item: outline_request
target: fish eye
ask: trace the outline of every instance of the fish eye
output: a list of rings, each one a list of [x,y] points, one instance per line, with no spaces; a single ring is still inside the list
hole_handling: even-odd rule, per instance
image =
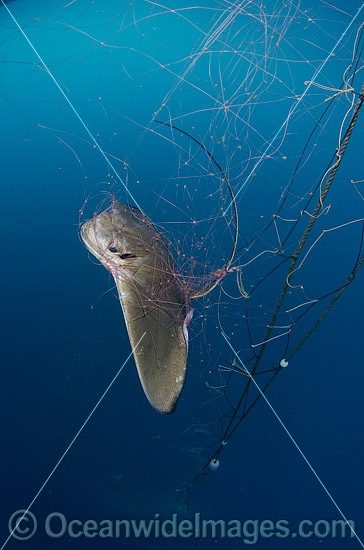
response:
[[[108,250],[112,253],[117,253],[118,251],[118,249],[112,245],[111,244],[108,248]]]
[[[133,254],[127,253],[125,253],[120,255],[120,258],[124,260],[127,259],[136,258],[137,256]]]

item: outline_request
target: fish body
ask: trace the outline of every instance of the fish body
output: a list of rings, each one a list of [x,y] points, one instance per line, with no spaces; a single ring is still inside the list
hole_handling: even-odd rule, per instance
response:
[[[193,310],[189,307],[187,293],[176,271],[174,261],[164,238],[157,230],[149,218],[137,208],[114,201],[111,207],[83,224],[81,231],[82,238],[87,248],[113,276],[118,292],[139,377],[146,396],[153,407],[161,413],[169,414],[174,411],[185,382],[188,346],[188,334],[187,329]]]

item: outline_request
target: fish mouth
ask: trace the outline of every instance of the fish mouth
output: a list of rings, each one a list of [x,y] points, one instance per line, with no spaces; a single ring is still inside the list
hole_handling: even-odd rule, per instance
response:
[[[108,256],[108,254],[99,244],[97,235],[98,229],[97,225],[101,223],[99,221],[96,217],[96,219],[86,221],[81,227],[81,237],[84,244],[88,251],[115,277],[120,277],[124,275],[125,279],[124,269],[123,271],[120,267],[115,266]]]
[[[93,253],[97,252],[97,246],[95,232],[93,226],[93,221],[86,221],[81,227],[81,236],[82,240],[89,252]],[[93,235],[94,239],[90,238],[90,237],[91,232]],[[92,225],[92,227],[89,226]]]
[[[98,259],[104,266],[107,262],[105,260],[105,255],[97,241],[95,223],[97,223],[97,220],[89,220],[84,223],[81,227],[81,236],[82,240],[88,251]]]

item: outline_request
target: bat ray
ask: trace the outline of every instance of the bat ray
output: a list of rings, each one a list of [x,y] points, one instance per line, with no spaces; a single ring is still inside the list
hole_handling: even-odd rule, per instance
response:
[[[144,392],[150,403],[157,411],[166,414],[173,412],[185,381],[188,345],[188,335],[187,328],[193,312],[189,305],[187,291],[176,273],[173,258],[163,237],[156,229],[148,217],[135,207],[114,201],[111,207],[92,219],[84,223],[81,229],[81,236],[87,248],[113,276],[118,291],[131,345],[133,349],[144,333],[145,335],[134,353],[134,357],[139,376]]]

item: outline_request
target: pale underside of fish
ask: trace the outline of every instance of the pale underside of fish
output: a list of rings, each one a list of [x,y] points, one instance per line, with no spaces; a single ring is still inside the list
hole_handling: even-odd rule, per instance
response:
[[[189,307],[187,292],[176,271],[174,261],[166,242],[147,216],[134,207],[114,201],[111,207],[83,224],[81,231],[82,238],[88,250],[112,273],[118,292],[138,373],[144,392],[150,403],[157,411],[166,414],[173,413],[185,381],[188,346],[188,334],[187,329],[193,310]]]

